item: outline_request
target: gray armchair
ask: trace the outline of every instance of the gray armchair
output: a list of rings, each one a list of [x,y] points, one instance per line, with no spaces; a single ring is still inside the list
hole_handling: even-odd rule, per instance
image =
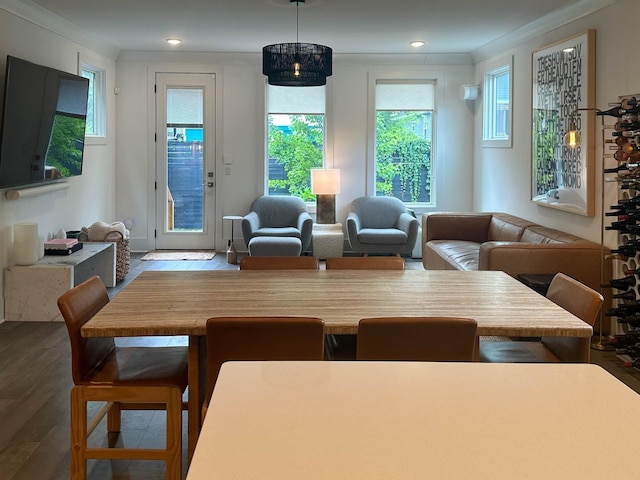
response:
[[[356,198],[350,205],[350,211],[347,218],[347,232],[349,242],[354,251],[366,254],[372,253],[387,254],[411,254],[417,237],[419,223],[417,219],[410,214],[405,206],[399,199],[392,197],[380,197],[368,196]]]
[[[278,237],[283,238],[283,243],[287,243],[283,237],[288,239],[295,238],[300,239],[302,252],[307,250],[311,242],[313,221],[307,210],[307,204],[299,197],[281,196],[259,196],[252,204],[249,213],[242,218],[242,229],[244,240],[248,246],[252,239],[259,237],[270,237],[274,240],[272,252],[277,252]],[[285,252],[280,254],[289,254]]]

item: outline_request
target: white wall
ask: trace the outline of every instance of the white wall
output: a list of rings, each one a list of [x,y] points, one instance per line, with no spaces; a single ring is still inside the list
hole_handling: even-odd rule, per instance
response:
[[[0,272],[4,272],[5,267],[13,264],[13,224],[19,222],[38,222],[39,233],[45,237],[53,234],[61,228],[68,230],[77,230],[98,220],[115,221],[115,101],[113,95],[113,88],[115,77],[115,60],[20,18],[0,8],[0,85],[4,85],[4,73],[7,54],[33,62],[77,74],[78,58],[79,53],[99,59],[107,66],[108,118],[108,141],[106,145],[86,145],[82,175],[68,180],[70,186],[69,190],[14,200],[6,200],[4,190],[0,190]],[[0,275],[0,292],[4,287],[4,274]],[[4,312],[3,296],[0,300],[0,312]]]
[[[633,39],[637,26],[633,23],[640,15],[640,3],[636,0],[621,0],[615,4],[558,28],[513,45],[508,45],[504,39],[482,49],[493,53],[476,63],[476,83],[482,83],[484,75],[498,58],[513,55],[514,63],[513,148],[485,148],[481,147],[482,129],[482,103],[477,101],[474,128],[475,133],[474,152],[474,209],[481,211],[505,211],[551,227],[555,227],[600,243],[602,224],[601,180],[602,176],[602,148],[599,132],[600,121],[596,122],[597,128],[596,135],[595,192],[596,213],[593,217],[581,216],[534,204],[530,201],[531,181],[531,59],[532,51],[591,29],[596,29],[596,99],[594,107],[606,109],[609,102],[615,102],[619,95],[640,92],[640,65],[636,60],[637,54]],[[605,210],[617,201],[615,188],[605,188]],[[616,235],[607,235],[604,243],[614,247],[617,243]],[[604,123],[614,123],[610,116]]]
[[[153,131],[147,131],[147,123],[154,113],[153,80],[155,72],[216,71],[216,88],[220,89],[221,105],[217,127],[216,190],[216,208],[213,214],[216,227],[216,248],[224,248],[224,238],[229,238],[230,225],[225,225],[224,236],[221,227],[223,215],[241,215],[247,212],[252,200],[264,192],[265,139],[264,108],[265,77],[261,74],[261,56],[254,54],[244,54],[123,52],[117,62],[118,153],[117,158],[117,218],[132,219],[132,249],[137,250],[153,249],[153,220],[155,209]],[[341,170],[341,191],[336,202],[338,221],[344,222],[350,201],[358,196],[368,194],[366,177],[369,134],[368,129],[370,110],[368,90],[371,77],[400,78],[438,78],[437,155],[437,210],[469,210],[472,206],[472,150],[471,131],[473,109],[458,97],[460,85],[473,80],[473,67],[468,56],[426,58],[422,55],[372,57],[334,56],[334,72],[327,85],[329,102],[327,113],[328,136],[327,163]],[[231,154],[234,158],[230,176],[222,174],[222,154]]]

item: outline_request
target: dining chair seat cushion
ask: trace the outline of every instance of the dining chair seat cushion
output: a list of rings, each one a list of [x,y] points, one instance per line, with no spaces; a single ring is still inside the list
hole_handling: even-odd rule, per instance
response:
[[[187,386],[188,352],[187,347],[120,347],[110,354],[98,369],[93,372],[80,383],[86,385],[105,385],[124,386],[128,385],[143,386],[175,386],[184,391]]]
[[[481,362],[500,363],[558,363],[562,361],[542,342],[538,341],[489,341],[482,342],[479,354],[479,359]]]
[[[387,245],[405,244],[408,239],[407,233],[401,230],[394,228],[385,228],[381,229],[367,228],[362,228],[357,235],[359,242],[369,244],[389,244]]]

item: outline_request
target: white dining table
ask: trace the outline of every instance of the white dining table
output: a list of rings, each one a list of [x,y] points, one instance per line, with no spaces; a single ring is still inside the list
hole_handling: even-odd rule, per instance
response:
[[[292,480],[414,479],[483,480],[638,478],[638,434],[640,430],[640,396],[599,366],[588,364],[513,364],[394,362],[227,362],[222,367],[187,476],[187,480],[231,479]],[[622,416],[607,418],[607,406],[614,407]]]

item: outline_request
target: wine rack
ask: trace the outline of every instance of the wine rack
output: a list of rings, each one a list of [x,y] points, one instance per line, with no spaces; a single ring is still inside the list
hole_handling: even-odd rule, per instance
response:
[[[610,287],[612,291],[612,307],[604,312],[604,320],[616,319],[617,327],[609,343],[614,347],[617,355],[626,365],[640,370],[640,95],[620,97],[620,102],[605,111],[597,111],[598,115],[605,116],[612,125],[603,125],[604,152],[603,159],[603,185],[614,183],[617,187],[618,202],[608,208],[603,217],[612,221],[605,223],[604,230],[616,230],[618,244],[605,259],[615,262],[613,267],[614,277],[609,284],[602,284],[605,288]]]

